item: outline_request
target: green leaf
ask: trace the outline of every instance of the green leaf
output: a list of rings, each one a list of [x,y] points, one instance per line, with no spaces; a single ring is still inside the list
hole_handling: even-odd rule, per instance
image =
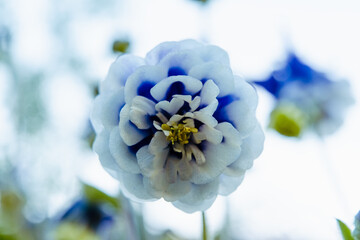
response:
[[[344,240],[354,240],[353,235],[352,237],[351,231],[347,225],[340,220],[338,219],[336,219],[341,232],[342,236]]]
[[[121,207],[120,200],[114,197],[112,197],[108,195],[94,187],[83,183],[83,192],[88,201],[95,203],[108,203],[112,205],[115,208],[119,210],[121,210]]]

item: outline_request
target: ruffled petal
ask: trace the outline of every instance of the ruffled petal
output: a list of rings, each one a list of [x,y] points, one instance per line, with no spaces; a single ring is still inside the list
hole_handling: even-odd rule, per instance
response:
[[[140,67],[136,69],[134,73],[129,76],[125,86],[125,102],[129,104],[135,96],[142,96],[147,98],[153,100],[150,90],[154,86],[163,79],[167,77],[167,69],[160,66],[149,66],[145,65]]]
[[[107,94],[101,94],[96,97],[94,103],[93,108],[91,112],[91,120],[93,125],[96,132],[100,132],[104,128],[109,130],[118,125],[119,121],[119,114],[121,109],[124,105],[124,88],[117,89],[119,90],[112,91]]]
[[[201,90],[200,94],[201,102],[200,104],[203,106],[206,106],[210,104],[215,100],[217,99],[215,98],[219,95],[220,91],[218,87],[214,82],[213,80],[207,80],[204,84],[202,89]]]
[[[120,112],[120,120],[119,124],[120,134],[123,140],[128,146],[132,146],[136,144],[142,140],[150,134],[148,131],[140,130],[132,123],[130,121],[130,107],[129,105],[125,105]]]
[[[177,94],[182,95],[192,95],[200,91],[202,87],[202,83],[199,80],[189,76],[173,76],[166,78],[161,81],[154,86],[150,91],[152,96],[158,101],[164,100],[168,100],[168,101],[172,99],[173,95]]]
[[[101,163],[105,170],[113,177],[119,180],[121,179],[121,175],[123,172],[122,170],[116,162],[111,153],[110,154],[109,143],[110,131],[106,130],[101,131],[103,132],[98,133],[93,145],[93,149],[98,155]]]
[[[130,151],[128,146],[124,143],[120,135],[119,127],[114,127],[116,128],[113,128],[110,134],[109,141],[109,147],[111,154],[121,169],[125,171],[133,174],[137,174],[140,173],[140,168],[137,162],[136,156]]]
[[[188,49],[192,49],[197,48],[202,46],[203,45],[198,42],[194,40],[188,39],[183,41],[175,42],[176,41],[169,42],[165,42],[158,45],[153,49],[146,55],[146,63],[150,65],[155,65],[159,63],[160,61],[170,53],[177,52]]]
[[[155,173],[150,177],[145,177],[144,180],[144,184],[147,189],[148,192],[152,195],[159,198],[164,198],[164,200],[172,202],[178,199],[189,192],[191,188],[191,183],[188,181],[183,181],[179,179],[178,179],[173,183],[169,183],[167,180],[167,174],[165,169],[160,169],[159,171]]]
[[[209,79],[214,81],[214,82],[217,86],[219,89],[219,97],[225,96],[225,95],[229,94],[234,91],[235,86],[234,83],[234,76],[230,68],[230,67],[218,64],[219,63],[208,62],[210,63],[205,63],[198,65],[192,67],[188,74],[188,75],[205,82]]]
[[[241,145],[242,150],[241,153],[240,157],[233,163],[227,167],[227,169],[223,172],[230,176],[242,176],[244,171],[252,167],[254,159],[255,159],[260,155],[263,150],[264,141],[265,137],[263,132],[259,124],[257,122],[257,124],[251,135],[244,139],[243,138],[243,143]]]
[[[170,102],[165,100],[158,103],[157,103],[155,107],[156,111],[161,112],[162,110],[166,111],[169,115],[173,115],[177,113],[179,110],[184,104],[184,100],[179,98],[172,98]]]
[[[122,174],[122,177],[120,181],[122,188],[121,188],[125,196],[135,201],[141,202],[145,200],[149,201],[154,200],[158,199],[157,198],[156,196],[152,195],[148,192],[146,187],[144,184],[144,176],[141,174],[134,174],[126,173],[126,172]]]
[[[228,123],[219,123],[215,128],[223,133],[223,141],[219,144],[213,144],[209,142],[205,142],[203,145],[203,152],[205,156],[206,160],[205,164],[199,165],[194,162],[191,162],[194,171],[192,176],[191,181],[196,184],[203,184],[208,183],[221,174],[225,169],[229,165],[235,161],[240,157],[241,151],[241,145],[242,141],[240,135],[236,129],[232,125]]]
[[[136,96],[133,100],[130,109],[130,121],[134,124],[135,124],[138,129],[142,129],[142,130],[151,128],[153,124],[150,118],[150,116],[156,115],[155,114],[155,103],[152,101],[144,97],[140,96]]]
[[[188,213],[192,213],[196,211],[204,211],[212,205],[216,198],[218,193],[219,183],[219,179],[215,178],[212,182],[205,184],[198,185],[198,184],[191,184],[191,190],[185,195],[177,201],[173,202],[174,206]]]
[[[211,45],[203,45],[203,46],[199,48],[197,52],[194,54],[199,54],[201,58],[204,62],[212,62],[216,64],[217,65],[230,66],[230,62],[229,57],[226,51],[225,51],[221,48],[217,46]]]
[[[145,63],[144,59],[131,55],[126,54],[119,56],[117,59],[111,66],[107,76],[105,80],[101,83],[100,88],[100,93],[111,91],[122,88],[125,84],[126,83],[129,76],[140,66],[145,64]]]
[[[158,131],[155,134],[149,145],[147,145],[139,149],[136,155],[138,163],[142,173],[146,176],[150,176],[154,172],[158,171],[164,167],[166,160],[168,156],[169,149],[168,148],[168,142],[165,136],[162,132]]]
[[[241,184],[243,180],[245,175],[245,171],[243,171],[242,175],[241,175],[234,177],[228,176],[225,174],[221,174],[219,178],[220,179],[219,192],[220,195],[226,196],[235,191],[240,184]]]

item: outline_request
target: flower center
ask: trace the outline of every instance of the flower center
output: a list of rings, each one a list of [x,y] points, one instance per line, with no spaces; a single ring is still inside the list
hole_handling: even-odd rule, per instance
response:
[[[161,127],[164,130],[168,132],[167,136],[167,140],[172,143],[173,146],[176,142],[182,145],[190,143],[189,142],[189,140],[191,136],[191,133],[197,133],[198,131],[198,129],[194,127],[190,127],[180,123],[181,124],[176,124],[172,126],[170,126],[167,124],[162,124]]]

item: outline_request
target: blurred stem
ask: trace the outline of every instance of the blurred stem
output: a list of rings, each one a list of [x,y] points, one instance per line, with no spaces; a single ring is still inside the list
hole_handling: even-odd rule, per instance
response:
[[[207,231],[206,220],[205,213],[206,212],[202,211],[202,238],[203,240],[207,240]]]
[[[326,147],[326,143],[324,138],[320,137],[320,147],[324,164],[327,171],[328,179],[331,186],[332,184],[333,191],[335,196],[336,196],[338,203],[342,207],[344,214],[349,215],[347,216],[352,216],[352,212],[349,207],[347,198],[342,187],[341,186],[341,182],[339,178],[338,173],[335,168],[334,165],[333,159],[331,157],[328,153],[328,151]]]

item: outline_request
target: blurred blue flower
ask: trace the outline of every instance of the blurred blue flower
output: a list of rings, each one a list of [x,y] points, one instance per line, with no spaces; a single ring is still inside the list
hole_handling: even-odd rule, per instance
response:
[[[84,199],[81,199],[76,202],[65,212],[61,218],[61,221],[67,221],[80,223],[95,231],[95,232],[99,229],[105,227],[103,226],[109,225],[113,222],[113,218],[111,214],[107,213],[107,211],[103,205],[95,203],[90,202]]]
[[[145,59],[128,54],[122,55],[112,64],[107,77],[100,85],[100,93],[95,101],[91,119],[97,134],[93,148],[98,154],[104,168],[121,183],[124,194],[135,200],[152,200],[163,198],[185,212],[201,211],[210,207],[218,195],[228,195],[238,187],[244,177],[245,171],[251,167],[254,159],[258,157],[263,147],[264,136],[255,116],[257,97],[255,90],[250,84],[232,73],[227,53],[219,47],[202,44],[193,40],[186,40],[178,42],[166,42],[159,45],[149,52]]]
[[[353,237],[357,240],[360,240],[360,210],[355,217],[354,226],[355,224],[355,230],[354,228],[352,235],[353,233]]]
[[[272,72],[269,77],[262,81],[253,82],[265,88],[271,94],[276,98],[276,105],[270,119],[270,127],[287,136],[300,136],[305,130],[310,129],[316,132],[318,135],[323,136],[335,132],[343,123],[345,111],[354,101],[351,93],[350,84],[346,81],[334,81],[329,78],[323,73],[315,70],[301,61],[298,57],[290,53],[283,67]]]

